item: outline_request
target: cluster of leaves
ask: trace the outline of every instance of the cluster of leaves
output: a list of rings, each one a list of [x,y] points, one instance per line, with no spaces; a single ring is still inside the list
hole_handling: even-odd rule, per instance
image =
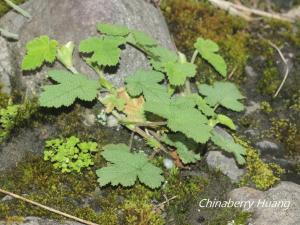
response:
[[[66,139],[55,139],[47,141],[46,142],[44,153],[44,160],[48,161],[48,160],[52,162],[55,169],[61,169],[62,172],[70,172],[74,171],[77,172],[81,172],[81,170],[85,168],[89,168],[90,166],[94,165],[92,158],[92,154],[97,151],[97,143],[93,142],[80,142],[79,138],[75,137],[76,136],[72,136]]]
[[[118,25],[100,24],[96,27],[102,35],[88,38],[80,43],[79,50],[87,64],[99,74],[99,82],[91,80],[76,71],[72,62],[73,45],[68,44],[61,46],[56,41],[44,36],[35,39],[27,44],[27,53],[22,64],[23,70],[31,70],[40,68],[44,62],[51,63],[57,59],[71,72],[61,71],[52,71],[48,73],[49,78],[57,84],[45,86],[40,97],[40,105],[44,107],[55,107],[70,106],[77,99],[85,101],[92,101],[97,98],[106,108],[106,113],[114,115],[122,125],[133,131],[139,128],[139,132],[154,150],[164,150],[167,154],[176,155],[183,164],[195,163],[201,158],[199,154],[193,152],[183,139],[187,139],[196,144],[204,144],[211,140],[216,145],[222,149],[233,154],[239,164],[245,164],[245,151],[243,147],[219,134],[214,128],[218,123],[235,131],[236,128],[232,120],[223,114],[219,114],[215,111],[219,106],[238,112],[244,109],[240,100],[244,98],[234,84],[226,80],[216,82],[212,85],[198,84],[194,92],[190,87],[190,82],[196,75],[196,67],[194,62],[199,55],[226,79],[227,73],[227,67],[225,61],[219,53],[219,47],[214,41],[199,38],[195,44],[195,53],[190,63],[182,53],[175,53],[166,48],[160,46],[156,40],[142,32]],[[158,188],[163,181],[162,171],[150,163],[143,153],[131,153],[129,147],[122,144],[105,146],[102,156],[112,164],[98,170],[99,181],[102,186],[108,184],[130,186],[137,180],[152,188]],[[139,70],[125,78],[125,86],[117,89],[105,79],[103,72],[106,67],[116,66],[121,56],[121,49],[127,44],[134,46],[148,57],[152,70]],[[108,94],[105,96],[99,94],[100,89]],[[145,131],[144,127],[151,130],[152,135]],[[156,123],[160,125],[150,126]]]

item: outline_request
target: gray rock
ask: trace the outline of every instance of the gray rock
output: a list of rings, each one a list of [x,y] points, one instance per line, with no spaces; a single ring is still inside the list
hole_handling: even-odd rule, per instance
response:
[[[246,75],[252,78],[254,78],[258,76],[258,74],[254,71],[253,67],[247,65],[245,68]]]
[[[256,144],[257,147],[261,149],[269,149],[273,150],[271,149],[275,150],[280,148],[279,147],[276,143],[266,140],[262,140],[264,141],[261,141],[257,143]]]
[[[107,127],[118,127],[120,125],[118,121],[113,115],[109,115],[107,118],[107,124],[106,122]]]
[[[66,222],[52,220],[48,219],[44,219],[36,217],[26,217],[22,223],[9,223],[12,225],[82,225],[82,223],[75,222],[71,221],[64,221]],[[5,224],[7,224],[3,221],[0,221],[0,225]]]
[[[265,192],[258,191],[254,189],[250,188],[239,188],[234,190],[229,193],[229,197],[234,201],[252,201],[254,202],[253,206],[250,210],[254,213],[252,219],[251,223],[255,225],[267,225],[271,224],[282,225],[300,225],[300,185],[290,182],[282,182],[274,188],[272,188]]]
[[[7,91],[10,90],[10,84],[7,79],[21,81],[22,86],[26,88],[28,94],[34,94],[39,92],[41,84],[45,83],[46,66],[37,73],[30,73],[23,74],[19,68],[21,64],[25,51],[26,43],[35,37],[42,35],[47,35],[63,44],[73,40],[78,47],[80,41],[90,36],[97,35],[96,24],[101,22],[121,24],[147,33],[151,35],[164,46],[174,50],[174,46],[169,34],[165,21],[159,10],[155,8],[152,4],[143,0],[84,0],[30,0],[21,6],[33,16],[30,21],[13,11],[10,12],[0,19],[0,26],[20,35],[19,42],[8,42],[1,37],[0,42],[1,49],[0,56],[0,67],[1,81],[7,85]],[[148,63],[144,55],[132,47],[128,46],[122,53],[120,65],[115,71],[116,75],[106,75],[115,85],[119,85],[123,83],[124,76],[131,74],[139,68],[148,68]],[[75,51],[75,63],[78,70],[86,74],[91,78],[97,79],[97,75],[81,60],[79,54]],[[62,68],[57,62],[53,67]]]
[[[222,154],[221,152],[217,151],[209,151],[206,158],[206,161],[210,170],[218,170],[222,172],[222,173],[226,175],[230,178],[232,182],[238,182],[243,175],[244,174],[244,170],[239,168],[236,164],[234,158],[230,158]]]
[[[24,129],[19,132],[16,136],[12,137],[9,143],[0,144],[0,171],[7,169],[14,166],[24,158],[28,153],[37,154],[41,154],[43,150],[44,146],[44,141],[54,134],[56,132],[55,128],[49,126],[45,126],[39,129],[29,130],[31,129]]]
[[[11,91],[11,85],[10,78],[14,73],[13,66],[10,62],[11,60],[9,52],[10,52],[6,42],[4,38],[0,36],[0,50],[1,48],[0,55],[0,84],[4,85],[3,86],[3,88],[1,90],[2,92],[7,93],[9,94]]]
[[[245,115],[249,115],[259,110],[260,108],[260,104],[256,102],[252,101],[250,101],[250,105],[246,106],[245,113]]]
[[[272,141],[268,140],[264,140],[257,142],[255,145],[260,153],[265,156],[265,155],[269,155],[273,157],[277,157],[278,159],[282,159],[284,156],[284,150],[281,145],[279,145]]]
[[[82,114],[83,120],[84,121],[82,121],[85,126],[89,127],[93,126],[96,122],[96,116],[90,109],[86,109],[84,113]]]
[[[1,202],[9,201],[13,200],[13,197],[9,195],[7,195],[1,199]]]

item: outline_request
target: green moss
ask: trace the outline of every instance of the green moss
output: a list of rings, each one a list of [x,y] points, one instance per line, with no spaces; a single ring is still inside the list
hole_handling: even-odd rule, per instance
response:
[[[62,174],[57,171],[53,170],[51,163],[47,163],[38,157],[31,157],[28,161],[20,164],[15,170],[2,175],[0,179],[1,186],[8,190],[21,194],[26,194],[28,198],[46,205],[87,220],[93,221],[100,224],[119,224],[120,219],[124,221],[124,224],[162,224],[162,217],[157,213],[153,213],[154,206],[151,203],[152,192],[141,185],[137,185],[133,189],[113,188],[108,188],[94,192],[97,186],[96,177],[94,171],[85,171],[82,175],[70,174]],[[29,215],[57,219],[65,219],[59,216],[15,200],[0,203],[0,218],[4,218],[7,216],[24,216]],[[137,223],[130,223],[126,221],[135,216]],[[84,206],[84,202],[92,198],[89,205]],[[145,219],[148,223],[139,223]],[[126,199],[125,202],[122,198]]]
[[[20,126],[25,122],[30,119],[30,118],[34,113],[37,109],[37,105],[35,101],[26,101],[25,103],[21,104],[13,104],[11,99],[7,102],[7,106],[0,109],[0,142],[4,141],[5,140],[9,137],[11,133],[16,127]]]
[[[273,110],[269,102],[265,101],[262,101],[260,104],[260,108],[264,113],[269,114],[273,112]]]
[[[224,225],[224,224],[228,225],[232,224],[233,225],[245,225],[249,224],[247,222],[252,215],[252,213],[248,212],[244,212],[237,208],[222,208],[216,216],[212,218],[212,219],[209,223],[209,224],[218,225]]]
[[[300,112],[300,91],[299,89],[298,93],[294,94],[292,97],[292,101],[291,106],[290,108],[299,112]]]
[[[170,30],[174,37],[175,43],[179,51],[180,51],[191,57],[194,50],[193,44],[198,37],[208,38],[211,39],[219,44],[221,49],[221,53],[225,58],[225,60],[228,65],[228,72],[235,71],[232,77],[234,80],[239,81],[243,79],[243,75],[244,67],[248,57],[248,50],[247,45],[249,37],[245,29],[247,24],[247,23],[240,18],[238,18],[229,15],[225,11],[219,10],[207,3],[194,0],[188,0],[184,1],[180,0],[165,0],[160,4],[169,25]],[[200,69],[199,74],[200,80],[211,82],[218,78],[216,72],[204,62],[200,60],[197,61]]]
[[[291,155],[299,155],[300,153],[299,148],[300,150],[300,132],[298,129],[296,124],[292,122],[288,119],[284,119],[272,118],[271,121],[271,127],[269,131],[268,130],[267,135],[274,138],[285,145],[287,153]]]
[[[23,224],[25,219],[24,217],[13,216],[11,217],[7,217],[6,220],[6,225],[14,225]]]
[[[4,1],[1,1],[0,4],[0,17],[4,15],[6,13],[11,9]],[[27,0],[13,0],[11,1],[17,4],[20,4],[25,2]]]
[[[259,155],[259,153],[254,149],[246,142],[236,137],[236,141],[246,148],[247,152],[246,157],[246,173],[240,182],[241,187],[242,186],[254,184],[256,188],[260,189],[261,190],[265,190],[273,186],[280,180],[280,175],[285,172],[284,171],[281,167],[276,164],[272,163],[267,163],[263,162]]]
[[[182,177],[178,172],[170,174],[164,187],[160,190],[151,190],[138,183],[133,188],[114,187],[99,188],[94,170],[104,163],[98,153],[98,159],[95,166],[92,170],[84,170],[81,175],[74,173],[62,174],[58,170],[54,170],[51,163],[43,161],[41,157],[31,156],[27,156],[28,160],[19,164],[17,168],[0,175],[0,186],[7,190],[23,195],[30,199],[78,217],[95,222],[99,224],[124,224],[133,225],[137,224],[149,225],[147,224],[158,225],[165,224],[162,214],[165,210],[169,213],[174,213],[183,218],[187,219],[185,212],[188,209],[187,204],[191,204],[191,198],[195,198],[203,189],[206,183],[205,179],[201,177],[192,177],[188,176]],[[0,219],[13,216],[19,216],[24,217],[29,215],[54,219],[66,219],[57,215],[20,201],[14,199],[0,203]],[[169,198],[176,196],[178,197],[168,203],[160,204],[165,201],[165,196]],[[156,204],[152,203],[155,199],[158,203]],[[5,196],[0,195],[0,198]]]
[[[279,86],[281,82],[280,75],[278,70],[276,67],[270,66],[272,67],[267,67],[263,72],[262,78],[260,80],[258,86],[259,91],[264,94],[270,95],[274,95]]]
[[[9,99],[9,95],[5,94],[6,93],[1,92],[2,87],[3,89],[1,82],[0,85],[0,109],[3,108],[7,107],[10,97]]]

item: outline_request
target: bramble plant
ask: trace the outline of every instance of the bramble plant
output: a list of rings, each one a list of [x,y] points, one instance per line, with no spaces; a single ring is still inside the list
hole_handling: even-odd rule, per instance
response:
[[[79,49],[86,63],[98,73],[99,81],[91,80],[76,70],[72,58],[74,47],[72,42],[62,46],[56,41],[46,36],[38,37],[27,44],[27,52],[22,65],[23,70],[33,70],[38,69],[45,63],[53,63],[56,59],[63,64],[67,70],[53,70],[48,73],[49,77],[55,84],[44,86],[39,101],[41,106],[58,108],[72,105],[76,99],[87,101],[99,100],[105,107],[107,114],[111,114],[125,127],[141,136],[154,151],[150,158],[143,152],[132,152],[129,145],[121,144],[110,144],[103,148],[102,156],[109,162],[108,166],[97,170],[98,180],[101,186],[109,184],[114,185],[133,186],[137,180],[151,188],[158,188],[164,180],[161,169],[151,163],[152,157],[159,153],[167,154],[171,157],[179,158],[184,165],[194,163],[201,159],[200,155],[190,149],[186,141],[198,144],[204,144],[210,141],[224,150],[233,154],[240,165],[245,163],[244,156],[246,152],[242,146],[225,138],[213,129],[218,124],[224,125],[233,130],[237,129],[232,120],[225,115],[216,113],[217,108],[222,107],[235,111],[242,111],[244,107],[239,101],[244,98],[234,84],[228,81],[217,81],[213,85],[199,84],[195,88],[191,88],[191,81],[196,75],[196,67],[194,63],[198,56],[202,57],[221,75],[226,79],[227,69],[225,61],[219,54],[219,47],[214,41],[199,38],[195,44],[195,51],[190,63],[183,53],[175,53],[159,45],[157,41],[144,33],[123,26],[107,24],[99,24],[97,28],[101,35],[81,41]],[[105,68],[118,65],[121,54],[121,49],[127,44],[133,46],[145,54],[149,60],[152,70],[139,70],[126,77],[124,87],[116,88],[105,77],[103,72]]]
[[[44,160],[49,161],[53,163],[54,168],[59,169],[63,172],[73,172],[71,171],[80,172],[83,168],[88,168],[94,164],[92,157],[92,154],[97,151],[97,143],[93,142],[80,142],[79,138],[75,137],[76,136],[71,136],[65,140],[63,139],[55,139],[47,141],[44,152]]]

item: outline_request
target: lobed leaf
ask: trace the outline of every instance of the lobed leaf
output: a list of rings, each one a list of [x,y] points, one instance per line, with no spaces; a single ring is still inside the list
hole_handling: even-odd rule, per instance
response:
[[[244,155],[246,155],[246,150],[240,145],[227,138],[224,137],[215,131],[213,131],[212,134],[213,134],[211,138],[211,139],[213,143],[221,148],[226,151],[233,154],[235,157],[238,163],[241,165],[245,164],[245,160]]]
[[[176,148],[176,151],[179,156],[181,161],[185,164],[194,163],[201,159],[200,154],[196,154],[192,151],[190,151],[186,145],[183,142],[179,141],[174,141],[170,139],[167,135],[166,135],[162,137],[162,141],[166,143],[168,145]]]
[[[100,184],[100,186],[104,186],[110,183],[114,186],[119,185],[119,184],[126,187],[134,185],[137,179],[142,183],[151,188],[158,188],[164,180],[162,176],[162,170],[150,163],[144,153],[131,153],[129,147],[124,144],[111,144],[104,147],[104,151],[101,153],[104,158],[111,163],[106,167],[100,169],[96,171],[98,177],[99,177],[98,181]]]
[[[58,42],[56,40],[52,40],[47,36],[43,35],[34,39],[27,43],[26,48],[27,52],[23,60],[22,65],[22,70],[34,70],[40,68],[43,64],[44,62],[53,63],[56,58],[56,54],[58,46]]]
[[[196,74],[196,67],[194,64],[190,63],[189,63],[169,62],[165,64],[165,70],[167,74],[169,81],[170,84],[175,86],[179,86],[184,84],[187,78],[190,78],[195,76]]]
[[[111,24],[101,23],[97,25],[97,26],[98,31],[107,35],[118,36],[127,36],[130,32],[130,30],[125,26],[113,24]]]
[[[216,82],[211,86],[204,84],[202,84],[198,86],[199,91],[202,95],[206,96],[205,100],[207,101],[209,105],[213,107],[219,104],[229,109],[236,111],[242,111],[244,108],[243,104],[239,102],[240,99],[244,99],[244,97],[233,83],[229,82]]]
[[[150,100],[146,101],[145,106],[145,111],[151,112],[168,120],[168,126],[172,131],[176,132],[180,132],[184,133],[187,137],[191,138],[199,143],[203,143],[207,142],[211,135],[210,132],[213,129],[207,124],[208,122],[207,118],[201,112],[195,108],[195,103],[192,98],[187,97],[183,97],[182,96],[172,99],[161,99],[161,101],[156,101]]]
[[[91,61],[101,66],[116,66],[119,61],[119,60],[121,53],[121,49],[118,47],[126,43],[126,39],[122,37],[114,37],[110,36],[112,37],[92,37],[85,40],[81,41],[79,48],[79,51],[83,53],[92,53],[91,57]]]
[[[162,81],[164,79],[164,75],[162,73],[151,70],[147,71],[140,70],[138,71],[132,75],[128,76],[125,80],[126,84],[126,88],[129,94],[134,97],[138,96],[142,94],[144,95],[146,100],[150,99],[159,101],[161,99],[168,98],[169,96],[167,90],[163,85],[159,85],[158,83]]]
[[[219,47],[216,43],[211,40],[208,39],[198,38],[194,46],[198,51],[203,59],[204,59],[209,63],[224,77],[226,77],[227,73],[227,66],[224,59],[217,53],[219,51]]]
[[[90,80],[85,76],[81,74],[73,74],[66,71],[58,70],[50,71],[48,74],[51,79],[55,81],[60,84],[52,85],[47,85],[43,87],[44,91],[41,93],[39,101],[41,106],[46,107],[53,107],[57,108],[63,106],[69,106],[74,103],[75,100],[78,99],[85,101],[91,101],[95,99],[97,95],[98,91],[100,87],[98,83],[93,80]]]

